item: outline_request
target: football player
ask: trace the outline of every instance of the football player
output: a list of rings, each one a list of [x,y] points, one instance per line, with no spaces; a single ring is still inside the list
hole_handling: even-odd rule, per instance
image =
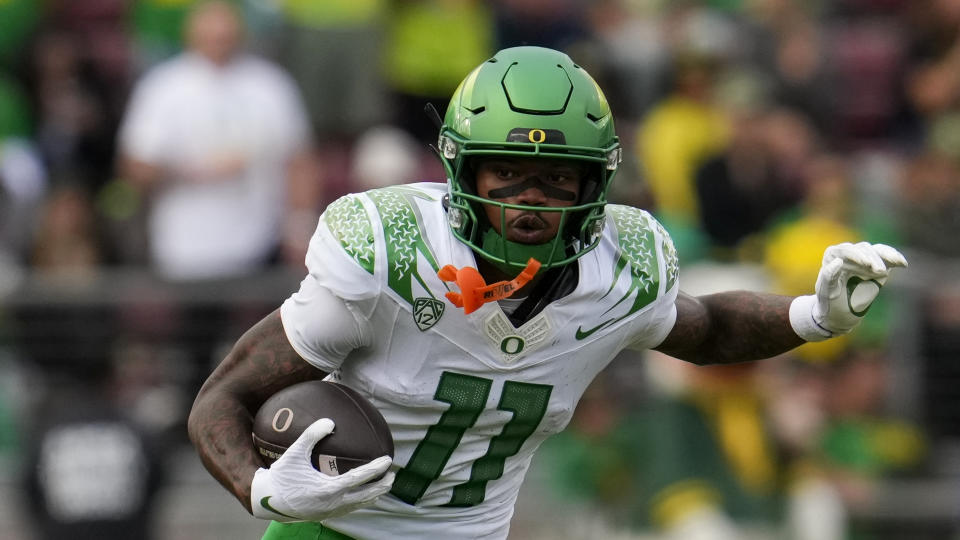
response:
[[[591,77],[562,52],[534,47],[504,49],[470,73],[451,97],[437,145],[448,179],[446,184],[422,183],[389,187],[343,197],[327,207],[310,242],[307,274],[296,293],[242,336],[201,389],[188,419],[191,438],[208,470],[256,517],[272,520],[264,539],[505,538],[520,485],[534,453],[544,439],[564,428],[587,385],[622,349],[654,349],[698,364],[739,362],[773,356],[804,343],[847,333],[857,325],[893,268],[907,265],[903,256],[888,245],[839,244],[827,249],[814,294],[795,298],[741,291],[693,297],[679,291],[677,255],[667,231],[645,210],[606,203],[606,195],[621,161],[621,150],[605,95]],[[268,469],[263,468],[251,440],[251,417],[266,398],[288,384],[326,376],[360,391],[382,412],[390,425],[397,452],[338,476],[323,475],[309,464],[310,448],[335,428],[329,419],[318,420]]]

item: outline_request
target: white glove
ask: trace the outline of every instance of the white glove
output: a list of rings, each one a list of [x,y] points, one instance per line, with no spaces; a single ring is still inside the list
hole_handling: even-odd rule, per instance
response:
[[[284,522],[305,521],[320,521],[345,514],[371,503],[391,489],[395,474],[387,471],[393,460],[388,456],[384,456],[337,476],[327,475],[315,469],[311,463],[311,452],[316,443],[331,433],[335,427],[331,419],[320,419],[311,424],[269,469],[258,469],[251,484],[251,513],[258,518]],[[384,475],[376,481],[370,481]]]
[[[799,336],[807,341],[820,341],[849,332],[858,325],[886,281],[892,268],[908,266],[905,258],[898,250],[886,245],[861,242],[856,244],[842,243],[828,247],[825,251],[815,289],[816,295],[800,296],[793,300],[790,307],[790,319],[792,327]]]

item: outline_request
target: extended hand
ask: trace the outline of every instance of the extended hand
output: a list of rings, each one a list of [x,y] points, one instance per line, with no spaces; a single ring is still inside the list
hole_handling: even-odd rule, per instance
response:
[[[790,306],[790,323],[799,336],[809,341],[818,341],[849,332],[858,325],[886,281],[892,268],[908,266],[905,258],[898,250],[886,245],[862,242],[855,244],[843,243],[827,247],[815,287],[816,295],[797,297]]]
[[[387,471],[392,462],[390,456],[384,456],[337,476],[330,476],[315,469],[311,462],[311,452],[316,443],[331,433],[335,427],[331,419],[320,419],[310,425],[269,469],[259,469],[254,476],[251,488],[251,509],[255,517],[283,522],[304,521],[319,521],[348,513],[360,507],[370,504],[391,489],[395,473]]]

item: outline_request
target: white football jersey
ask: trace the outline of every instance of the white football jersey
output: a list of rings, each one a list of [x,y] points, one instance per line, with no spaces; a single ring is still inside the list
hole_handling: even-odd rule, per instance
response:
[[[600,245],[579,259],[579,282],[573,292],[555,301],[517,329],[494,301],[467,315],[443,296],[457,287],[436,277],[443,265],[476,266],[474,253],[452,235],[442,203],[445,184],[423,183],[379,189],[343,197],[327,208],[311,241],[307,259],[309,274],[281,310],[285,331],[293,346],[307,361],[364,394],[384,415],[394,435],[396,480],[390,493],[371,506],[325,522],[329,527],[358,539],[505,538],[519,489],[534,452],[545,439],[565,428],[581,395],[595,376],[624,348],[646,349],[661,344],[676,320],[677,258],[669,235],[646,211],[608,204],[606,225]],[[343,300],[355,320],[326,320],[315,292],[321,286]]]

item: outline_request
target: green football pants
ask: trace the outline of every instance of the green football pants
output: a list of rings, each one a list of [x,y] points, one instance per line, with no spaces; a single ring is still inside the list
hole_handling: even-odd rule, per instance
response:
[[[354,540],[353,538],[328,528],[317,522],[305,522],[289,523],[271,522],[264,534],[261,540]]]

